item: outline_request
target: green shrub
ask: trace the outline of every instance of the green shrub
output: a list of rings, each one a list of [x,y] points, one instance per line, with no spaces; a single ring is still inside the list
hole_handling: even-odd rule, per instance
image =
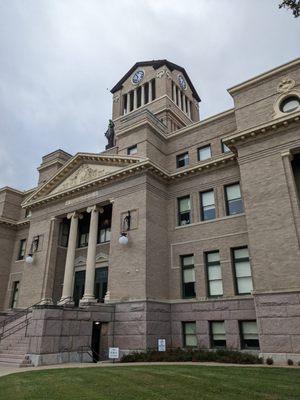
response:
[[[233,350],[222,349],[214,351],[215,350],[201,349],[185,349],[177,348],[175,349],[169,349],[165,352],[159,352],[155,350],[149,350],[145,352],[136,352],[126,355],[121,358],[121,362],[125,363],[134,362],[185,362],[189,361],[198,362],[215,362],[241,364],[261,364],[263,360],[256,355],[244,352],[241,352]]]
[[[294,365],[294,363],[292,359],[288,359],[287,362],[288,365],[290,366]]]
[[[266,364],[269,365],[273,365],[274,362],[272,358],[270,357],[269,356],[266,360]]]

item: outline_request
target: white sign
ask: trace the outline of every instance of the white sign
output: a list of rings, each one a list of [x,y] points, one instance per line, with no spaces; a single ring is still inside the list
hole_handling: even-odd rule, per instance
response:
[[[166,340],[164,339],[158,339],[158,351],[161,352],[165,352],[166,350]]]
[[[109,347],[109,359],[118,359],[119,357],[119,348],[115,347]]]

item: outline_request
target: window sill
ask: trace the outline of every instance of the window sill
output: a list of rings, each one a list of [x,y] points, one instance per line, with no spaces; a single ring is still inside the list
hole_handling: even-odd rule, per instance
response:
[[[15,263],[18,263],[26,261],[25,260],[25,258],[21,259],[19,259],[15,260]]]
[[[245,213],[241,213],[239,214],[231,215],[218,218],[210,220],[202,221],[197,222],[184,225],[179,226],[175,226],[175,230],[184,228],[194,226],[206,224],[217,222],[224,220],[226,220],[243,216],[245,216]]]

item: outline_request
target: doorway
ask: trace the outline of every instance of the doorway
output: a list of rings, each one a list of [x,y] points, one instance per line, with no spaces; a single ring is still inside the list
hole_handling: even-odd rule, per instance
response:
[[[97,321],[94,321],[93,324],[92,336],[91,347],[93,359],[93,362],[97,363],[100,359],[100,351],[101,331],[101,322]]]
[[[105,295],[107,291],[108,273],[108,267],[102,267],[100,268],[96,268],[95,273],[95,281],[94,294],[97,301],[103,303]],[[73,299],[76,307],[78,307],[79,303],[82,298],[84,294],[85,282],[85,277],[86,273],[84,269],[81,271],[76,271],[75,273],[74,286]]]

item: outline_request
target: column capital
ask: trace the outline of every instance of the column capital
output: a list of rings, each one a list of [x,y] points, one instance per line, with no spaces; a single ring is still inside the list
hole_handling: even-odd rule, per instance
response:
[[[99,212],[100,212],[102,208],[103,211],[103,208],[97,205],[94,205],[92,206],[87,207],[87,210],[85,210],[89,213],[94,212],[92,211]]]
[[[76,218],[81,219],[83,218],[82,214],[77,211],[72,212],[67,214],[67,219]]]

